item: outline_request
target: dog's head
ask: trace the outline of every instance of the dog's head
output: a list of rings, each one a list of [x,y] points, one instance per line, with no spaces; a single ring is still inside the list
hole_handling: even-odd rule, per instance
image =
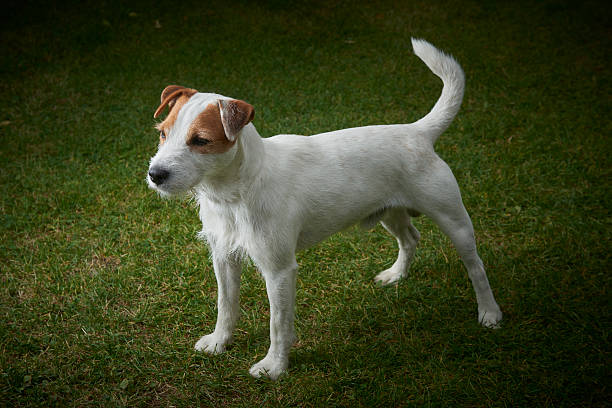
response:
[[[170,85],[164,89],[161,95],[161,103],[153,115],[156,119],[168,106],[169,112],[165,120],[155,126],[160,133],[160,140],[157,154],[151,159],[147,179],[149,186],[163,195],[172,195],[188,191],[203,181],[205,177],[221,173],[234,160],[236,153],[236,143],[242,130],[254,118],[254,108],[244,101],[230,99],[216,94],[198,93],[196,90],[175,85]]]

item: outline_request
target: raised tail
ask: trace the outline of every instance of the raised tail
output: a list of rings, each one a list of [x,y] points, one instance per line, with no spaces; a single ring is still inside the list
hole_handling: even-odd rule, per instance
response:
[[[438,100],[430,112],[418,121],[414,123],[424,135],[430,139],[433,144],[437,140],[438,136],[446,130],[454,118],[460,108],[463,97],[465,83],[465,79],[463,71],[461,67],[453,57],[439,50],[429,43],[421,39],[416,39],[412,38],[412,43],[415,54],[429,67],[432,72],[442,79],[443,83],[443,87],[442,92]]]

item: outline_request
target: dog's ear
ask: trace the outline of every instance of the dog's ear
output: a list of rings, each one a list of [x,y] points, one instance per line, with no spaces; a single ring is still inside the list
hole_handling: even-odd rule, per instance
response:
[[[177,85],[169,85],[162,91],[161,96],[161,102],[159,106],[156,110],[154,114],[154,118],[158,117],[167,105],[171,109],[178,98],[183,95],[190,97],[196,93],[197,93],[197,90]]]
[[[238,134],[242,129],[246,125],[254,119],[254,109],[252,105],[240,100],[219,100],[218,102],[222,123],[227,139],[233,143],[236,139]]]

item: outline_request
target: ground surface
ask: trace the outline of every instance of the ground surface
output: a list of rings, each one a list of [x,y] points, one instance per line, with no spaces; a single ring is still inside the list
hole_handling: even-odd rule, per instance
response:
[[[242,2],[213,6],[200,2],[164,2],[158,6],[104,2],[15,3],[3,9],[0,52],[0,405],[158,406],[605,406],[610,399],[610,58],[610,13],[602,2],[414,1],[400,7],[393,2]],[[253,267],[244,267],[241,319],[234,344],[226,354],[212,357],[192,351],[195,341],[214,328],[216,285],[206,248],[194,238],[199,226],[194,203],[160,200],[144,183],[148,160],[157,148],[152,116],[164,86],[175,83],[245,99],[256,107],[255,125],[264,137],[279,133],[309,134],[359,125],[412,122],[426,113],[440,94],[441,84],[411,52],[409,36],[422,37],[456,56],[466,71],[467,87],[463,106],[453,126],[437,141],[436,150],[453,168],[475,227],[479,248],[505,319],[500,330],[486,330],[477,324],[475,299],[464,269],[449,241],[426,218],[415,221],[423,236],[409,278],[396,287],[378,288],[372,278],[394,262],[396,245],[381,227],[365,233],[353,228],[299,255],[297,331],[300,340],[291,355],[290,374],[275,384],[250,378],[247,368],[265,354],[268,344],[268,310],[263,283]]]

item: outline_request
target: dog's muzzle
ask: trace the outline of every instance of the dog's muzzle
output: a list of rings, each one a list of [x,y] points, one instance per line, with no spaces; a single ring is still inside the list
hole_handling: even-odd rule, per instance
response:
[[[158,186],[164,183],[164,181],[168,179],[170,173],[169,171],[162,168],[156,167],[152,167],[151,169],[150,167],[148,174],[151,181]]]

